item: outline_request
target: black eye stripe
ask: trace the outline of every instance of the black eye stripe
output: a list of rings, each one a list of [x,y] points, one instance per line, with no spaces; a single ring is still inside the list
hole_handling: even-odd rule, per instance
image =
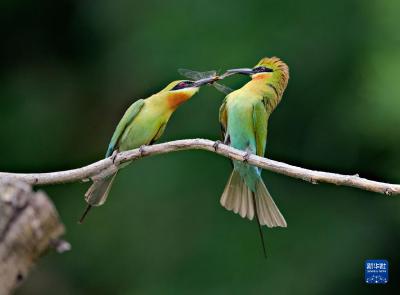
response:
[[[194,83],[193,81],[182,81],[180,82],[174,86],[171,90],[176,90],[183,89],[188,87]]]
[[[255,68],[252,70],[256,73],[267,72],[273,72],[273,69],[262,66],[260,66]]]

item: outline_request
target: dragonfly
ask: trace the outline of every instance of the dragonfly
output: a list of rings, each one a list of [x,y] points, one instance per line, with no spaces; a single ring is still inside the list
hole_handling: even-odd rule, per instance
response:
[[[214,71],[206,71],[204,72],[196,71],[188,69],[187,69],[182,68],[178,69],[179,75],[180,74],[185,77],[195,81],[204,81],[205,79],[210,80],[209,84],[213,86],[219,91],[223,93],[228,94],[234,90],[222,84],[215,82],[222,79],[229,75],[230,74],[225,74],[221,76],[218,75],[217,71],[213,70]]]

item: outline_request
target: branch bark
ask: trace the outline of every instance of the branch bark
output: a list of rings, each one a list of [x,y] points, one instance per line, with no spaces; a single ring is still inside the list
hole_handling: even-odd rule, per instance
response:
[[[58,239],[64,232],[64,227],[59,220],[56,210],[46,195],[42,192],[33,192],[29,185],[20,182],[4,180],[0,180],[0,286],[0,295],[9,294],[18,287],[25,278],[35,262],[49,247],[53,247],[60,252],[69,249],[69,244]]]
[[[45,173],[32,173],[28,174],[0,172],[0,178],[4,178],[23,181],[33,185],[41,185],[65,183],[80,181],[89,181],[89,180],[103,177],[112,173],[120,164],[139,159],[144,157],[184,150],[203,150],[210,151],[231,159],[241,161],[246,161],[251,164],[260,168],[291,177],[304,180],[314,184],[319,183],[326,183],[357,188],[368,191],[390,195],[400,195],[400,185],[374,181],[359,177],[358,174],[352,175],[344,175],[307,169],[272,160],[254,155],[246,157],[246,153],[223,144],[205,139],[184,139],[148,146],[144,146],[140,148],[119,153],[114,156],[114,160],[110,157],[80,168],[64,171]]]

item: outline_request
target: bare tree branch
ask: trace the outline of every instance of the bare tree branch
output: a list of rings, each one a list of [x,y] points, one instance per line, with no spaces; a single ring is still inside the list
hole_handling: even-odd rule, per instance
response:
[[[344,175],[307,169],[294,166],[284,163],[253,155],[247,157],[245,152],[233,148],[218,142],[204,139],[184,139],[148,146],[116,154],[113,161],[111,157],[80,168],[65,171],[45,173],[28,173],[30,174],[0,172],[0,178],[10,178],[16,180],[20,180],[30,184],[37,185],[55,184],[89,180],[103,177],[112,173],[120,164],[136,160],[143,157],[173,152],[176,151],[198,149],[213,152],[231,159],[242,161],[246,161],[250,164],[273,172],[300,179],[313,183],[327,183],[358,188],[363,190],[380,193],[388,195],[400,195],[400,185],[374,181],[359,177],[357,174],[353,175]]]

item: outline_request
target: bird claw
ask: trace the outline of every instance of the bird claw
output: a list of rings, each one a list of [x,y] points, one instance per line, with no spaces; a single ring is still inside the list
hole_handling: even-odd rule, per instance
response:
[[[118,151],[119,150],[115,150],[115,152],[114,150],[111,156],[112,163],[115,164],[115,161],[117,157]]]
[[[247,163],[251,155],[252,154],[248,151],[246,151],[246,153],[243,157],[243,162],[246,163]]]
[[[139,148],[139,152],[141,157],[143,157],[145,154],[145,150],[144,150],[146,146],[147,145],[141,145]]]
[[[222,142],[219,140],[215,141],[215,143],[213,145],[214,150],[216,153],[219,146]]]

